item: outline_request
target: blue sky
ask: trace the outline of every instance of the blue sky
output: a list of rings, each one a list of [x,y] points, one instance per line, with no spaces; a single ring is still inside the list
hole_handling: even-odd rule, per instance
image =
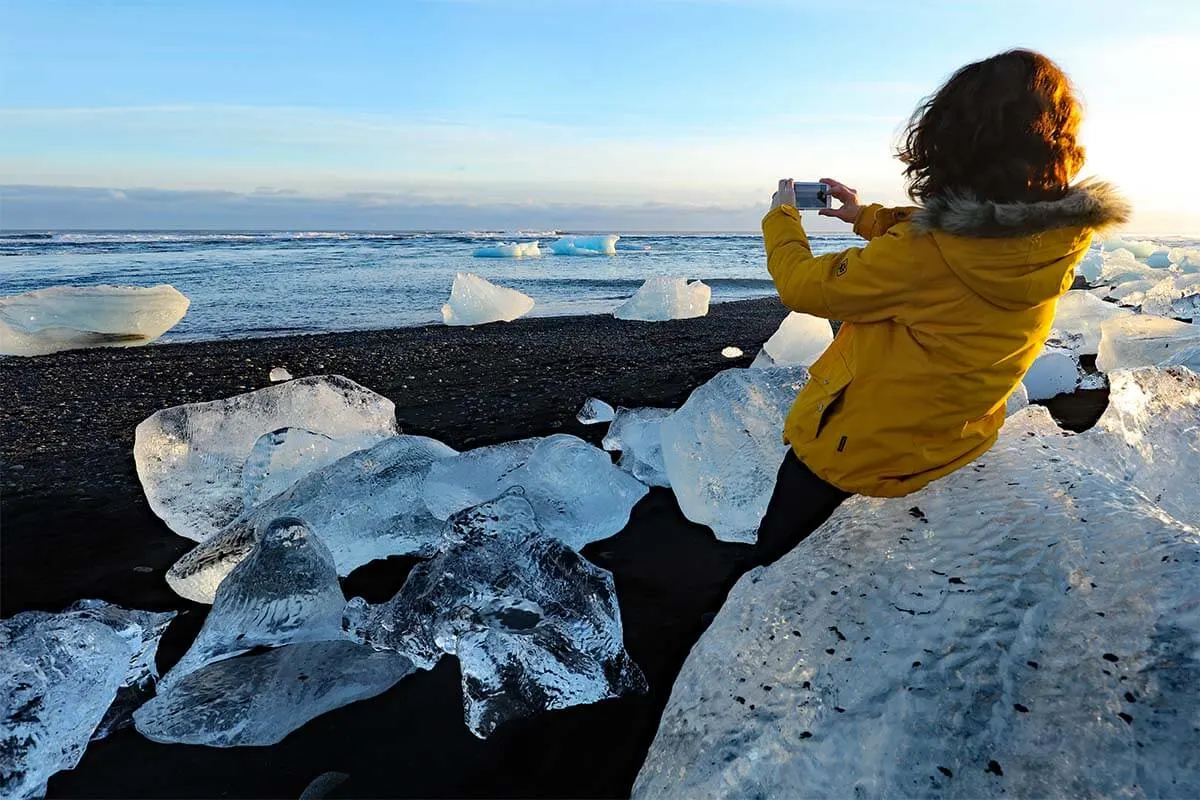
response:
[[[149,2],[0,0],[0,184],[0,221],[2,227],[284,227],[354,220],[356,209],[369,227],[425,227],[434,206],[450,228],[494,226],[528,216],[528,227],[619,224],[627,228],[642,208],[649,228],[753,228],[778,176],[841,178],[868,198],[899,203],[904,189],[892,151],[897,133],[915,104],[961,64],[1013,46],[1040,48],[1067,68],[1087,102],[1088,171],[1113,180],[1131,195],[1139,212],[1132,229],[1200,232],[1200,160],[1193,155],[1200,116],[1194,84],[1195,53],[1200,52],[1200,3],[1006,0],[835,3],[804,0],[398,0],[394,2]]]

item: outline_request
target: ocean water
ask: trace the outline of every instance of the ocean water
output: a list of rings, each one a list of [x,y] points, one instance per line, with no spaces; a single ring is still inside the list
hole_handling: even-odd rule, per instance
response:
[[[759,234],[642,234],[621,236],[616,256],[559,256],[546,252],[558,233],[522,234],[491,232],[430,233],[330,232],[85,232],[0,233],[0,297],[60,285],[170,283],[192,301],[185,319],[159,341],[181,341],[399,327],[441,321],[440,308],[447,300],[455,272],[471,272],[535,298],[533,316],[609,312],[634,292],[646,278],[663,275],[705,280],[712,288],[714,303],[773,294]],[[472,253],[483,245],[540,239],[544,255],[525,259],[476,258]],[[835,251],[860,240],[851,235],[812,237],[816,252]]]

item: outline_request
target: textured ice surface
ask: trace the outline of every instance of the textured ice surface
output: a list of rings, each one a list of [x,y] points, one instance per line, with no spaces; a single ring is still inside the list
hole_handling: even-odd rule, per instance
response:
[[[1108,373],[1118,369],[1126,369],[1163,363],[1178,351],[1200,344],[1200,326],[1149,315],[1135,315],[1130,317],[1114,319],[1102,324],[1102,335],[1096,365],[1098,370]]]
[[[608,255],[616,255],[618,235],[596,235],[594,236],[564,236],[552,243],[550,247],[553,253],[560,255],[578,255],[585,256]]]
[[[353,452],[371,447],[381,439],[376,430],[354,432],[339,438],[301,428],[282,428],[262,435],[256,442],[243,466],[243,501],[245,509],[249,509],[285,490],[309,473],[328,465]]]
[[[223,400],[177,406],[156,412],[136,427],[134,453],[138,475],[152,510],[175,532],[200,542],[221,529],[244,511],[243,466],[261,435],[286,427],[297,427],[336,438],[381,439],[396,434],[393,402],[340,375],[305,377]]]
[[[161,680],[159,691],[167,691],[183,677],[210,663],[235,656],[257,647],[273,647],[302,642],[344,639],[341,623],[345,600],[340,588],[336,566],[328,548],[296,518],[283,517],[264,525],[250,554],[234,567],[216,591],[212,607],[199,634],[186,654]]]
[[[293,377],[287,369],[282,367],[276,367],[271,369],[269,376],[269,380],[272,382],[278,382],[291,380]]]
[[[446,524],[431,515],[421,496],[421,487],[432,462],[457,454],[455,450],[427,437],[402,435],[386,439],[367,450],[361,450],[307,475],[290,488],[239,517],[184,556],[167,572],[167,582],[175,592],[196,602],[211,603],[220,581],[253,549],[257,531],[281,516],[299,517],[331,551],[339,574],[345,575],[362,564],[391,555],[433,555]]]
[[[1084,277],[1089,285],[1095,285],[1098,281],[1104,265],[1104,253],[1100,250],[1090,250],[1078,264],[1076,268],[1076,274]]]
[[[615,411],[612,406],[605,402],[596,398],[588,398],[577,414],[577,420],[583,424],[588,425],[613,421]]]
[[[1170,356],[1162,362],[1162,366],[1186,366],[1194,372],[1200,373],[1200,341],[1196,344],[1182,349],[1178,349]]]
[[[154,659],[159,639],[175,612],[161,613],[128,610],[99,601],[85,599],[59,615],[39,611],[23,612],[0,622],[0,794],[6,798],[41,797],[45,792],[47,779],[54,773],[77,765],[90,739],[101,737],[125,724],[133,707],[143,699],[157,676]]]
[[[1014,391],[1009,397],[1006,403],[1006,416],[1011,416],[1029,405],[1030,400],[1028,390],[1024,383],[1020,383]]]
[[[619,408],[602,443],[604,449],[610,451],[621,451],[621,456],[618,465],[647,486],[670,487],[663,457],[661,434],[661,424],[674,410],[663,408],[641,408],[633,409]]]
[[[1133,280],[1121,283],[1109,289],[1105,295],[1105,299],[1111,299],[1123,307],[1134,308],[1140,307],[1147,293],[1155,288],[1161,280]]]
[[[1059,394],[1074,392],[1080,383],[1081,372],[1077,353],[1069,349],[1048,344],[1029,369],[1023,379],[1030,400],[1042,400],[1052,398]]]
[[[1102,241],[1101,246],[1104,251],[1111,252],[1116,255],[1124,251],[1131,257],[1142,259],[1147,259],[1156,252],[1163,249],[1160,244],[1147,240],[1136,240],[1126,239],[1120,236],[1111,236]]]
[[[415,567],[399,593],[391,601],[374,607],[354,600],[347,610],[347,625],[373,647],[406,654],[419,666],[432,666],[444,652],[460,660],[466,724],[476,736],[485,737],[505,721],[543,711],[589,703],[645,689],[644,677],[623,648],[621,621],[611,575],[582,558],[575,551],[541,531],[533,510],[517,488],[492,501],[463,511],[452,518],[454,544],[428,562]]]
[[[1200,272],[1200,249],[1171,248],[1168,253],[1169,260],[1175,267],[1183,272],[1188,273]]]
[[[1106,302],[1087,291],[1073,289],[1059,299],[1053,324],[1053,328],[1057,331],[1080,336],[1077,351],[1080,355],[1095,355],[1098,351],[1101,334],[1101,326],[1104,321],[1116,317],[1127,316],[1134,313],[1115,304]]]
[[[607,453],[573,436],[559,434],[548,437],[520,440],[472,450],[438,461],[431,466],[424,484],[423,496],[430,513],[442,520],[457,512],[496,498],[510,487],[521,486],[545,533],[576,549],[616,534],[627,524],[632,508],[648,491],[647,487],[613,464]]]
[[[792,311],[783,321],[778,329],[763,345],[763,351],[771,358],[772,366],[809,366],[816,361],[833,340],[832,328],[827,320]]]
[[[380,694],[415,670],[410,660],[396,653],[376,651],[351,641],[302,642],[216,662],[187,675],[139,709],[134,716],[137,729],[144,736],[157,742],[197,744],[218,747],[273,745],[310,720],[336,708]]]
[[[61,286],[0,298],[0,354],[32,356],[85,347],[121,347],[143,345],[156,339],[179,322],[187,311],[190,300],[171,286],[163,284],[151,287],[118,286],[104,285],[83,287]]]
[[[160,683],[158,695],[133,715],[139,732],[156,741],[228,746],[273,744],[314,717],[345,704],[380,693],[414,670],[410,660],[399,655],[376,653],[349,639],[341,627],[345,604],[331,552],[297,518],[282,518],[266,525],[250,555],[235,567],[217,590],[214,605],[192,647]]]
[[[644,321],[662,321],[707,316],[712,289],[699,280],[689,284],[684,278],[654,277],[646,280],[633,296],[615,309],[614,316],[618,319]]]
[[[457,273],[452,285],[449,302],[442,306],[442,317],[446,325],[457,326],[469,326],[501,321],[512,321],[528,313],[535,304],[533,299],[515,290],[495,285],[485,279],[469,273]]]
[[[1100,283],[1112,285],[1138,280],[1149,280],[1156,281],[1166,276],[1164,272],[1139,261],[1127,250],[1123,249],[1104,253],[1103,264],[1098,281]]]
[[[684,514],[692,521],[710,526],[719,540],[753,542],[774,485],[776,473],[787,449],[781,437],[785,415],[809,376],[803,367],[770,369],[728,369],[693,391],[682,407],[661,423],[660,432],[667,477]]]
[[[1175,275],[1162,281],[1146,292],[1140,308],[1142,313],[1195,321],[1200,315],[1200,274]]]
[[[744,353],[739,347],[729,346],[722,349],[721,354],[723,357],[733,359],[742,357]]]
[[[536,257],[541,255],[538,241],[522,243],[502,243],[477,248],[472,255],[476,257],[499,258],[515,258]]]
[[[1166,418],[1148,408],[1140,426],[1124,431],[1098,428],[1076,437],[1065,436],[1036,406],[1008,420],[999,443],[979,461],[905,499],[851,499],[826,525],[773,566],[745,576],[685,663],[633,792],[635,797],[1194,797],[1200,795],[1200,694],[1200,606],[1196,602],[1200,531],[1172,517],[1134,486],[1092,465],[1096,452],[1125,447],[1129,433],[1152,439],[1161,464],[1186,459],[1194,482],[1197,411],[1194,399]],[[1115,403],[1136,405],[1138,393],[1114,384]]]

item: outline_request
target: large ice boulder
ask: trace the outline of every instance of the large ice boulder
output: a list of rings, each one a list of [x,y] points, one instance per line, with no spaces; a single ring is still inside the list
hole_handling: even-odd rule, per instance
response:
[[[538,241],[522,243],[500,243],[477,248],[473,253],[473,257],[494,258],[516,258],[537,257],[541,255]]]
[[[343,705],[381,693],[415,670],[411,660],[397,653],[378,653],[348,638],[341,627],[345,603],[331,552],[298,519],[282,518],[267,525],[251,555],[241,562],[220,586],[214,605],[192,647],[161,682],[157,696],[133,714],[138,732],[157,742],[178,742],[223,747],[273,744],[314,717]]]
[[[1063,435],[1043,408],[1031,408],[1008,420],[997,445],[978,461],[904,499],[852,498],[815,534],[774,565],[745,575],[683,666],[633,793],[634,797],[1191,797],[1200,795],[1200,694],[1200,609],[1195,601],[1200,561],[1200,531],[1155,503],[1157,480],[1177,490],[1197,474],[1198,393],[1171,395],[1172,415],[1147,405],[1150,379],[1113,384],[1113,406],[1135,412],[1077,437]],[[1095,463],[1098,452],[1126,451],[1142,436],[1161,471],[1141,487]],[[1180,373],[1160,378],[1195,386],[1196,376]],[[1194,507],[1194,490],[1179,502]]]
[[[1043,400],[1052,398],[1060,394],[1070,394],[1078,388],[1082,375],[1078,354],[1070,348],[1047,344],[1024,376],[1023,381],[1029,400]]]
[[[238,517],[245,508],[244,472],[246,461],[263,435],[289,427],[337,439],[348,438],[363,446],[396,434],[393,402],[340,375],[306,377],[221,400],[177,406],[156,412],[136,427],[134,449],[137,472],[151,508],[174,532],[201,542]],[[289,474],[298,478],[303,472],[294,452],[287,458]],[[279,487],[279,481],[272,481],[271,491]],[[312,468],[320,466],[319,460],[311,463]]]
[[[580,550],[587,544],[614,535],[627,525],[632,508],[648,491],[647,487],[614,465],[608,453],[574,436],[557,434],[548,437],[520,440],[472,450],[432,463],[424,483],[423,497],[430,512],[439,519],[447,519],[456,512],[494,499],[512,487],[522,487],[544,533]]]
[[[30,356],[86,347],[123,347],[144,345],[160,337],[182,319],[189,306],[189,299],[169,284],[148,287],[100,285],[84,287],[61,286],[0,298],[0,354]]]
[[[655,277],[646,280],[635,294],[615,309],[614,315],[617,319],[643,321],[662,321],[707,316],[712,289],[700,281],[689,283],[683,278]]]
[[[1177,352],[1200,343],[1200,326],[1149,315],[1136,315],[1128,317],[1111,319],[1102,324],[1102,334],[1096,365],[1101,372],[1110,373],[1118,369],[1127,369],[1164,363]]]
[[[152,690],[157,674],[155,656],[160,638],[176,612],[158,613],[124,609],[101,601],[85,600],[58,614],[35,611],[23,612],[0,622],[0,793],[5,798],[44,797],[47,779],[56,772],[77,766],[90,739],[97,739],[128,723],[131,712]]]
[[[645,690],[644,676],[623,648],[622,626],[611,574],[597,567],[557,539],[546,535],[520,489],[511,489],[495,500],[454,515],[449,547],[432,560],[415,567],[399,593],[391,601],[373,607],[357,599],[347,607],[346,627],[375,648],[404,654],[420,667],[431,667],[444,653],[456,656],[460,663],[466,724],[474,735],[484,738],[505,721],[546,710],[560,709]]]
[[[559,255],[595,256],[602,255],[615,255],[617,250],[616,244],[620,237],[614,234],[607,235],[573,236],[564,236],[549,245],[552,252]]]
[[[785,416],[809,376],[803,367],[768,369],[727,369],[693,391],[682,407],[661,422],[660,433],[666,473],[680,507],[689,520],[711,527],[719,540],[753,543],[787,447],[781,437]]]
[[[371,561],[393,555],[431,556],[438,548],[446,523],[432,516],[422,498],[421,489],[430,466],[437,460],[456,455],[454,450],[436,440],[417,436],[401,435],[385,439],[369,449],[360,450],[303,477],[287,490],[246,511],[184,556],[167,572],[166,581],[177,594],[196,602],[211,603],[219,585],[233,568],[253,550],[259,533],[279,517],[300,518],[330,552],[339,575],[348,575],[353,569]]]
[[[448,303],[442,306],[441,310],[444,323],[451,326],[470,326],[502,321],[508,322],[525,315],[535,306],[533,299],[516,290],[496,285],[476,275],[461,272],[456,274]]]
[[[1077,343],[1077,352],[1081,355],[1094,355],[1098,352],[1102,323],[1109,319],[1131,315],[1133,312],[1115,304],[1106,302],[1087,291],[1081,290],[1069,291],[1059,299],[1053,325],[1054,330],[1081,337]]]
[[[667,474],[662,450],[661,427],[663,421],[673,413],[673,409],[659,408],[645,408],[629,409],[621,407],[617,410],[615,418],[602,442],[603,448],[609,452],[618,451],[622,453],[617,465],[631,474],[637,479],[648,486],[670,487],[670,482]]]
[[[797,366],[808,367],[817,360],[833,340],[832,328],[827,320],[797,312],[791,312],[783,321],[777,330],[764,344],[762,350],[766,358],[757,359],[754,366],[761,368]]]

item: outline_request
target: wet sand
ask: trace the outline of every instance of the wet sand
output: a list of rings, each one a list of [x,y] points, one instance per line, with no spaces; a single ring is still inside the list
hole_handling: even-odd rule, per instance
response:
[[[598,444],[606,426],[582,426],[574,417],[586,397],[596,396],[615,405],[679,407],[693,389],[724,368],[747,365],[787,312],[776,300],[770,299],[714,305],[706,318],[653,324],[624,322],[604,316],[532,319],[471,329],[437,327],[70,352],[35,359],[0,359],[0,612],[5,617],[30,609],[58,611],[80,598],[99,598],[128,607],[182,612],[165,635],[157,663],[164,672],[184,653],[208,610],[173,595],[162,578],[168,566],[195,544],[174,534],[149,511],[135,474],[132,456],[134,426],[159,408],[224,397],[267,386],[270,368],[284,366],[294,375],[342,374],[394,400],[401,431],[435,437],[458,449],[563,431]],[[48,797],[297,797],[319,774],[334,771],[349,775],[329,797],[616,797],[628,795],[684,657],[702,630],[701,616],[717,606],[743,546],[717,542],[708,529],[684,520],[669,490],[652,489],[621,534],[585,548],[587,558],[614,573],[628,650],[648,676],[650,693],[546,714],[504,725],[485,742],[472,737],[463,723],[457,662],[445,657],[434,670],[411,676],[383,695],[324,714],[273,747],[222,749],[152,743],[129,729],[90,746],[78,768],[50,778]],[[398,591],[414,559],[393,558],[363,566],[342,581],[345,594],[380,602]],[[1107,392],[1093,390],[1049,403],[1059,423],[1076,431],[1089,427],[1105,408]],[[732,344],[746,353],[739,359],[724,359],[721,349]]]

